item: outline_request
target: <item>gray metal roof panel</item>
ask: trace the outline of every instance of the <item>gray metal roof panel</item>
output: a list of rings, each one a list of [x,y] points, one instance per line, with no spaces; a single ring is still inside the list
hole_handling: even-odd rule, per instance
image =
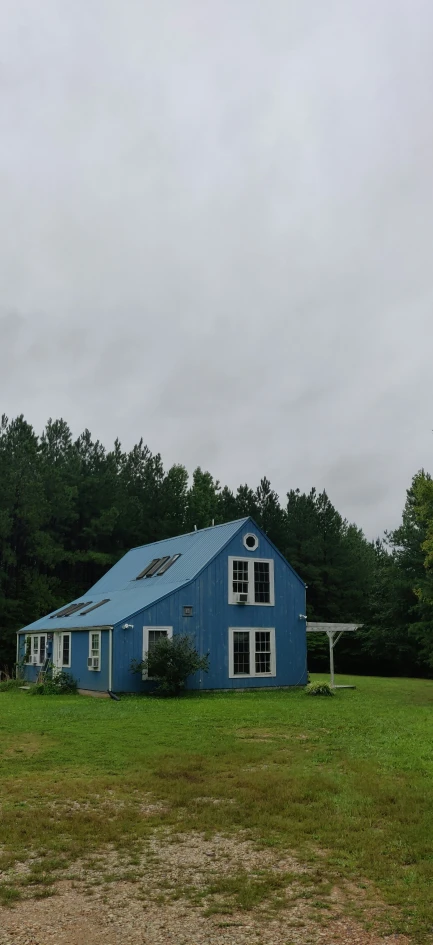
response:
[[[76,611],[68,617],[56,617],[49,614],[22,628],[27,632],[50,631],[60,629],[74,629],[79,627],[112,626],[145,608],[190,582],[206,566],[243,526],[248,518],[247,518],[132,549],[109,570],[93,587],[74,602],[86,602],[87,607],[106,598],[110,599],[99,608],[83,616]],[[163,575],[137,580],[137,576],[153,558],[176,554],[182,555]]]

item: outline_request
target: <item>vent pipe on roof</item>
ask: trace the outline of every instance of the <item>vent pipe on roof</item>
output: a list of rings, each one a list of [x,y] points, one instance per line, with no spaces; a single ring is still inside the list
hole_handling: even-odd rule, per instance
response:
[[[194,525],[194,530],[196,533],[197,529],[197,525]]]
[[[215,523],[214,517],[212,520],[212,527],[214,527]]]

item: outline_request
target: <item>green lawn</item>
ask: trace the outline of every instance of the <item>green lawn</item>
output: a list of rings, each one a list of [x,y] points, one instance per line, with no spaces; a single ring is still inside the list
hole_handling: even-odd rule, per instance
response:
[[[390,906],[389,928],[411,934],[415,942],[427,941],[433,929],[432,881],[433,876],[433,681],[340,677],[339,682],[356,682],[357,689],[341,691],[333,698],[309,698],[300,690],[187,695],[180,699],[124,698],[119,702],[75,696],[33,697],[21,692],[0,692],[0,796],[2,813],[0,839],[0,892],[5,903],[21,895],[20,882],[11,883],[7,870],[33,852],[38,854],[32,873],[34,884],[49,890],[50,884],[74,858],[90,857],[107,843],[134,856],[151,832],[161,825],[173,831],[245,831],[259,843],[290,850],[312,867],[318,888],[326,896],[328,879],[338,884],[343,878],[377,893]],[[150,818],[137,815],[148,798],[160,803]],[[220,799],[222,803],[197,803],[198,798]]]

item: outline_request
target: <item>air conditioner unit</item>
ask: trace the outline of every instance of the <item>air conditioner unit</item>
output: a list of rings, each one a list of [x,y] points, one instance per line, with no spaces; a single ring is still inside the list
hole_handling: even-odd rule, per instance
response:
[[[92,660],[92,668],[95,670],[99,670],[99,657],[93,657]]]
[[[34,656],[33,659],[33,664],[37,665],[37,656]]]
[[[246,593],[239,593],[235,595],[235,603],[240,604],[247,604],[248,602],[248,594]]]

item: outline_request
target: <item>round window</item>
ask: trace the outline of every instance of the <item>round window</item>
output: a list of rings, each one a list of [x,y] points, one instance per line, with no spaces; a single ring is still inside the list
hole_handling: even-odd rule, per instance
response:
[[[243,540],[244,545],[248,550],[252,551],[257,549],[259,543],[256,535],[252,534],[247,534]]]

